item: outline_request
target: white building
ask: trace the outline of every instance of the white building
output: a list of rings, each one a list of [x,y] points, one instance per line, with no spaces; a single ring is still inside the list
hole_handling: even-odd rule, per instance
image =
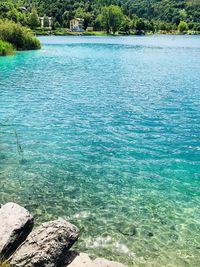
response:
[[[83,23],[84,25],[84,19],[80,18],[75,18],[71,20],[70,21],[70,31],[79,32],[83,32],[84,30]]]
[[[47,28],[51,29],[52,27],[52,18],[50,17],[48,17],[48,24],[49,24]],[[45,28],[44,25],[44,17],[39,17],[41,25],[40,24],[41,28]]]

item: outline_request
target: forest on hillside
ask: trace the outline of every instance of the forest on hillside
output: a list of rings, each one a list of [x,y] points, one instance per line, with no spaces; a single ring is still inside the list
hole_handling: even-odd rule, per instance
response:
[[[0,18],[6,18],[22,24],[22,25],[29,26],[33,29],[39,25],[38,16],[52,16],[53,28],[68,28],[70,20],[75,17],[79,17],[84,18],[84,27],[92,26],[96,30],[105,30],[109,32],[121,31],[127,33],[133,28],[139,32],[144,31],[150,31],[154,32],[159,30],[166,31],[175,30],[179,29],[183,32],[187,30],[200,31],[200,0],[79,0],[81,1],[73,0],[1,0],[0,5]]]

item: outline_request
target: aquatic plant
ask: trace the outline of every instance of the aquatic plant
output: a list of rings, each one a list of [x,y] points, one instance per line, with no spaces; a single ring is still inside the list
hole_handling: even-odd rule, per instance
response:
[[[22,164],[23,164],[27,161],[24,160],[23,152],[23,149],[19,139],[19,136],[16,130],[14,130],[14,134],[16,139],[17,150],[19,155],[21,158],[19,162]]]
[[[18,154],[20,157],[19,163],[20,162],[22,165],[25,161],[23,155],[23,150],[22,146],[20,142],[19,136],[16,129],[13,130],[15,131],[11,130],[9,131],[7,130],[9,126],[12,126],[8,124],[6,124],[6,122],[3,123],[0,123],[0,134],[9,134],[13,135],[14,134],[16,141],[17,150]],[[4,127],[8,127],[6,129],[6,131]]]
[[[16,130],[14,130],[14,132],[16,139],[17,145],[17,149],[19,154],[23,153],[23,150],[19,140],[19,137]]]

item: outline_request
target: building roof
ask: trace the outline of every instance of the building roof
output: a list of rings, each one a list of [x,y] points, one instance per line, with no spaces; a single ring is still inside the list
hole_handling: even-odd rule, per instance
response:
[[[84,19],[82,18],[75,18],[71,20],[84,21]]]

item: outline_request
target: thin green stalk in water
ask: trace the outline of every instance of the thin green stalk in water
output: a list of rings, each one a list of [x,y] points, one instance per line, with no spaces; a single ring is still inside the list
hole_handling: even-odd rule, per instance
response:
[[[23,153],[23,150],[19,140],[19,137],[16,130],[14,130],[14,132],[16,139],[17,145],[17,149],[19,154]]]
[[[14,130],[14,134],[16,138],[17,149],[18,153],[21,158],[20,162],[22,165],[25,161],[23,155],[23,149],[21,144],[19,138],[18,134],[16,130]]]
[[[14,135],[16,139],[17,150],[19,155],[21,158],[20,162],[22,165],[25,161],[23,155],[23,149],[19,139],[19,136],[16,129],[15,128],[14,133]],[[8,119],[6,122],[2,123],[0,123],[0,134],[11,134],[12,136],[13,132],[13,131],[8,131],[6,127],[13,126],[5,123],[8,121]]]

